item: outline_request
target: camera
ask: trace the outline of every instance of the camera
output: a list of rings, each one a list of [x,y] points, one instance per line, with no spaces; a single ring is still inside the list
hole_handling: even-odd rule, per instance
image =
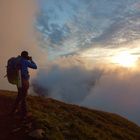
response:
[[[33,57],[29,56],[28,55],[27,60],[32,60],[32,58]]]

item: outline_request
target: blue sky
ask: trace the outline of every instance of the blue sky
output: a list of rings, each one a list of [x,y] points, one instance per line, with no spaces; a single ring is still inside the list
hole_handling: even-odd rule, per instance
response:
[[[139,0],[116,0],[118,1],[110,0],[68,0],[70,1],[62,0],[40,0],[40,12],[37,19],[37,27],[43,36],[43,42],[41,46],[45,49],[48,49],[49,53],[48,52],[50,59],[53,55],[53,58],[63,55],[74,54],[84,49],[84,50],[88,48],[100,46],[101,47],[119,47],[118,44],[129,43],[127,42],[136,40],[140,38],[140,4]]]

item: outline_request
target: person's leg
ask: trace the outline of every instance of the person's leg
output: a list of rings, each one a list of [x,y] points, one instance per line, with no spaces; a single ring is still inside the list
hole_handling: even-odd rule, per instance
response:
[[[27,94],[27,90],[23,89],[22,91],[23,93],[21,103],[21,115],[22,117],[26,116],[27,112],[27,104],[26,100]]]
[[[19,105],[21,102],[22,98],[21,94],[22,90],[21,88],[17,88],[18,92],[18,94],[16,98],[15,102],[13,106],[13,108],[11,112],[11,113],[15,113],[20,110],[17,109],[19,109]]]
[[[22,84],[23,82],[22,87],[23,87],[22,90],[22,94],[21,107],[21,115],[22,117],[26,117],[27,113],[27,101],[26,100],[28,92],[29,86],[29,81],[27,80],[23,80]]]

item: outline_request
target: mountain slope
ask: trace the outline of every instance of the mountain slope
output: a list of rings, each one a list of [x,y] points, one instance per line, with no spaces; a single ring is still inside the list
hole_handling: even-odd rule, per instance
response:
[[[66,104],[52,99],[46,99],[39,97],[35,97],[29,96],[28,99],[29,109],[32,113],[32,117],[26,122],[21,121],[18,115],[14,116],[8,115],[14,101],[16,93],[7,91],[0,91],[0,140],[7,140],[11,139],[16,140],[27,140],[34,139],[29,136],[29,133],[35,130],[39,129],[43,130],[44,134],[44,140],[140,140],[140,127],[133,123],[115,114],[100,111],[92,110],[86,108],[73,105]]]

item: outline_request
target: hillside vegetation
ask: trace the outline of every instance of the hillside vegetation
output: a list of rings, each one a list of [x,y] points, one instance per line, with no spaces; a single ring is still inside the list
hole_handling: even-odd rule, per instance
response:
[[[0,140],[33,140],[38,138],[29,137],[29,133],[35,130],[39,129],[43,130],[43,135],[42,139],[45,140],[140,140],[140,127],[124,118],[118,115],[110,113],[94,110],[88,109],[86,108],[68,104],[48,98],[46,99],[42,97],[37,97],[29,96],[28,101],[29,109],[32,114],[31,118],[26,122],[22,122],[17,114],[17,116],[8,115],[12,107],[16,94],[15,92],[3,91],[1,89],[0,94]]]

